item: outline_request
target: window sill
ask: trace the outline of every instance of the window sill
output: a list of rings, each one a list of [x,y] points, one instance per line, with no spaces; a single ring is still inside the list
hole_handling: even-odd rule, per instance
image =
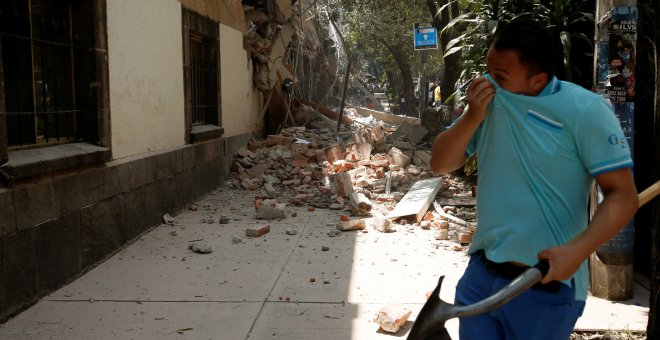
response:
[[[224,133],[224,128],[214,125],[206,124],[208,125],[197,125],[192,127],[190,134],[192,142],[197,142],[221,137]]]
[[[72,143],[39,148],[14,151],[9,152],[9,161],[0,167],[0,175],[6,182],[19,180],[67,169],[98,163],[105,162],[111,158],[111,153],[109,148],[97,146],[86,143]]]

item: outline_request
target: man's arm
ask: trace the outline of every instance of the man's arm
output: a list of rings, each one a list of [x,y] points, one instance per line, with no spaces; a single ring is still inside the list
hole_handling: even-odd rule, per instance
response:
[[[551,248],[539,253],[539,258],[549,260],[551,269],[541,282],[545,283],[555,280],[561,281],[570,278],[578,269],[581,263],[600,246],[619,232],[634,215],[638,207],[638,198],[630,167],[601,174],[596,176],[596,181],[604,193],[604,199],[597,209],[587,229],[565,245]],[[574,207],[578,209],[583,207]]]
[[[433,171],[440,174],[448,173],[462,166],[466,160],[465,151],[471,138],[487,114],[487,108],[495,93],[495,89],[494,85],[484,78],[477,78],[471,82],[467,90],[468,104],[466,112],[449,128],[437,136],[432,147],[432,155],[430,164]]]

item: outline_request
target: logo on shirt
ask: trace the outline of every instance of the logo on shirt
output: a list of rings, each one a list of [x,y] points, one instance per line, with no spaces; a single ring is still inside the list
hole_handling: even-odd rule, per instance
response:
[[[627,144],[625,138],[622,138],[618,136],[615,134],[611,134],[608,138],[608,140],[609,144],[614,145],[619,145],[623,148],[627,147]]]

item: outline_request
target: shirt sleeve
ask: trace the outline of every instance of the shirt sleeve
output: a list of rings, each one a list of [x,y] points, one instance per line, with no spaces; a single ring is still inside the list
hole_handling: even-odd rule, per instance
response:
[[[614,113],[610,104],[604,98],[600,97],[592,102],[587,109],[579,124],[576,133],[576,137],[579,151],[585,167],[592,176],[619,169],[633,166],[630,149],[628,143],[622,130],[621,125]]]

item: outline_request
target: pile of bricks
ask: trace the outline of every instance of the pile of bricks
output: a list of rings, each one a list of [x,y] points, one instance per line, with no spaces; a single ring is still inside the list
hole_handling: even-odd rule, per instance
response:
[[[289,205],[328,209],[347,210],[355,219],[342,215],[337,222],[337,229],[343,231],[363,229],[369,227],[386,233],[394,230],[393,223],[406,221],[390,221],[386,217],[408,190],[416,181],[438,176],[425,164],[415,164],[414,149],[403,150],[386,141],[387,131],[379,124],[360,128],[352,132],[344,133],[341,138],[329,130],[308,130],[302,126],[284,129],[279,135],[270,135],[264,140],[253,140],[237,152],[232,167],[233,175],[230,184],[248,191],[254,191],[256,218],[268,220],[285,218],[285,207]],[[469,224],[460,225],[439,214],[427,214],[424,221],[416,222],[424,228],[430,226],[438,230],[438,239],[459,238],[467,244],[473,230]],[[467,189],[460,179],[444,175],[440,195],[453,196]],[[449,213],[456,213],[456,209],[449,208]]]

